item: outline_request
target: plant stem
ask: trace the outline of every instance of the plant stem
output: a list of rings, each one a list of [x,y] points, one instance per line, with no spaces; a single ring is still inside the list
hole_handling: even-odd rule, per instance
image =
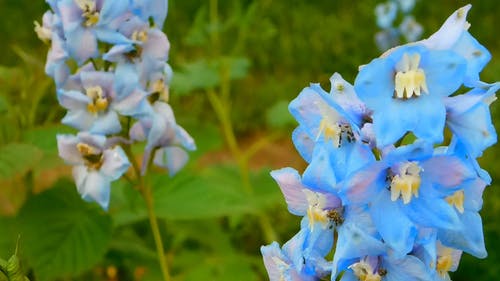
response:
[[[241,150],[238,144],[233,128],[230,116],[228,101],[222,99],[211,89],[207,91],[208,98],[222,127],[222,130],[226,141],[233,156],[237,162],[244,189],[248,195],[253,195],[254,191],[250,181],[248,163],[246,155]],[[267,216],[259,213],[258,218],[261,229],[262,228],[267,244],[277,240],[277,235],[272,226]]]
[[[141,189],[143,197],[145,200],[148,211],[148,215],[152,232],[155,240],[157,255],[158,253],[158,258],[164,281],[170,281],[171,279],[166,258],[164,251],[163,243],[162,238],[160,233],[157,219],[156,215],[154,211],[154,204],[151,189],[148,185],[143,185]],[[143,183],[143,181],[140,182]]]
[[[136,174],[138,182],[138,189],[145,201],[148,213],[148,216],[156,247],[158,258],[164,281],[170,281],[171,279],[166,258],[162,239],[158,224],[157,217],[154,211],[154,202],[150,186],[144,179],[144,178],[141,174],[141,170],[131,150],[131,146],[128,144],[122,144],[122,148],[129,159]],[[150,162],[146,164],[148,169],[152,161],[153,157],[150,157]],[[156,150],[151,152],[153,156]]]

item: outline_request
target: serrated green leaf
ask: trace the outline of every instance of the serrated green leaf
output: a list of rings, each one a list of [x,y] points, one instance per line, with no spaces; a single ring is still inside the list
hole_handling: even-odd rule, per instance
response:
[[[154,189],[154,201],[156,212],[159,217],[170,219],[195,219],[224,216],[234,214],[251,213],[256,212],[249,203],[247,197],[242,189],[239,175],[236,170],[230,167],[217,166],[207,169],[197,174],[193,174],[189,171],[184,171],[180,173],[173,178],[163,175],[156,178],[153,183]]]
[[[69,181],[60,181],[55,187],[30,199],[21,210],[19,216],[19,221],[24,247],[24,252],[31,266],[33,267],[38,280],[48,280],[58,277],[73,276],[87,270],[100,261],[107,249],[111,238],[112,230],[112,223],[110,217],[95,204],[90,204],[83,201],[77,193],[73,183]]]
[[[296,122],[292,115],[290,114],[288,109],[289,101],[280,100],[271,107],[266,110],[266,124],[272,128],[283,128],[288,126],[292,126],[296,125]]]
[[[37,166],[42,157],[43,154],[40,149],[33,145],[21,143],[11,143],[4,146],[0,147],[0,179],[6,179],[11,178],[15,176],[23,175],[33,168]]]

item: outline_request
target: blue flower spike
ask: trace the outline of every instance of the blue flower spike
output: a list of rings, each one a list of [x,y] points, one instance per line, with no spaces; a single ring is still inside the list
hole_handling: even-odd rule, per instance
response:
[[[270,174],[279,185],[291,213],[302,218],[299,232],[281,248],[277,243],[262,247],[265,265],[271,281],[294,280],[323,280],[329,277],[333,281],[450,281],[449,272],[456,271],[463,251],[481,259],[487,257],[480,214],[483,191],[491,182],[491,177],[479,165],[477,160],[487,148],[496,143],[497,137],[489,109],[500,86],[499,82],[487,83],[480,80],[480,73],[492,56],[468,31],[469,24],[465,18],[472,5],[467,5],[454,12],[437,32],[427,39],[392,48],[381,56],[360,67],[353,86],[336,73],[331,77],[331,88],[329,93],[314,83],[302,90],[298,97],[290,103],[289,110],[299,124],[292,136],[296,148],[308,164],[302,174],[290,167],[274,171]],[[411,1],[388,1],[386,9],[379,8],[382,26],[392,22],[392,4],[407,15],[415,3]],[[408,37],[417,38],[409,26],[403,26]],[[444,139],[444,129],[451,131],[451,139]],[[328,256],[332,251],[334,257],[330,260]],[[461,87],[469,90],[459,91]]]

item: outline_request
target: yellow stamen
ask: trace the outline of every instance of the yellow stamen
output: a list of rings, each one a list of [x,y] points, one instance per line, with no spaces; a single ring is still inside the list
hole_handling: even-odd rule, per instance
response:
[[[455,207],[460,213],[463,213],[464,211],[464,191],[462,190],[458,190],[460,191],[457,191],[453,194],[445,199],[450,205]]]
[[[143,42],[143,43],[147,41],[148,37],[147,31],[141,30],[137,30],[133,32],[131,38],[132,40],[137,41]]]
[[[158,93],[159,95],[159,100],[166,102],[170,101],[169,100],[169,90],[168,86],[166,86],[163,79],[159,79],[152,83],[152,93]]]
[[[420,96],[422,91],[428,95],[428,89],[426,83],[426,77],[423,69],[419,68],[420,58],[420,54],[414,54],[410,57],[406,52],[396,67],[398,71],[395,76],[395,89],[394,98],[403,99],[407,99]]]
[[[80,153],[85,161],[85,165],[89,168],[92,169],[97,170],[102,166],[103,160],[103,155],[100,149],[94,147],[90,145],[83,143],[79,143],[75,146]]]
[[[92,87],[86,88],[86,94],[91,100],[89,104],[87,105],[87,109],[90,113],[97,114],[100,112],[105,111],[108,107],[109,103],[108,99],[104,96],[103,89],[99,86],[96,86]]]
[[[311,230],[313,229],[316,222],[319,222],[325,229],[328,224],[330,220],[328,216],[328,211],[324,209],[326,202],[326,198],[323,194],[317,193],[307,189],[303,190],[307,199],[309,206],[307,211],[307,215],[309,219],[309,225]]]
[[[398,174],[394,176],[392,180],[390,185],[391,189],[391,200],[395,201],[401,196],[405,205],[411,201],[412,195],[418,198],[418,194],[421,181],[420,176],[421,169],[416,162],[408,162],[400,166]]]
[[[74,0],[76,4],[82,11],[82,15],[86,20],[83,24],[87,27],[94,26],[99,20],[99,13],[96,9],[96,5],[95,1],[91,0]]]
[[[381,281],[381,277],[378,273],[378,272],[374,273],[372,268],[369,264],[364,261],[360,261],[360,262],[354,264],[350,266],[349,267],[360,281]]]
[[[453,265],[453,259],[450,253],[445,255],[439,256],[436,263],[436,270],[439,274],[440,276],[444,277],[451,268]]]

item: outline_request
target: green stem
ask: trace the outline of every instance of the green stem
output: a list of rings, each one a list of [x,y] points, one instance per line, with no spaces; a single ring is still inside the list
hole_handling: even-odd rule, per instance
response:
[[[248,195],[253,195],[254,191],[250,181],[248,163],[246,155],[241,150],[238,144],[233,128],[230,116],[229,106],[228,102],[226,102],[217,95],[213,89],[209,89],[207,92],[208,98],[222,127],[223,134],[228,145],[231,153],[237,162],[244,189]],[[267,216],[258,213],[258,218],[260,226],[263,230],[266,242],[270,243],[277,240],[277,235],[272,226]]]
[[[152,192],[150,186],[145,182],[144,178],[141,174],[141,170],[131,150],[131,146],[127,144],[123,144],[122,147],[125,153],[129,159],[136,174],[138,182],[138,189],[145,201],[148,213],[148,216],[156,247],[158,258],[164,281],[170,281],[171,279],[166,258],[162,239],[161,234],[159,229],[157,217],[154,210],[154,204]],[[153,157],[151,157],[151,161],[146,165],[148,169],[152,161]],[[155,151],[154,149],[151,154],[154,155]]]
[[[157,254],[158,254],[158,258],[160,265],[164,281],[170,281],[171,279],[166,258],[162,238],[160,232],[156,215],[154,211],[154,204],[151,189],[148,185],[143,185],[141,189],[143,197],[145,200],[148,211],[148,215],[153,236],[155,241]]]

